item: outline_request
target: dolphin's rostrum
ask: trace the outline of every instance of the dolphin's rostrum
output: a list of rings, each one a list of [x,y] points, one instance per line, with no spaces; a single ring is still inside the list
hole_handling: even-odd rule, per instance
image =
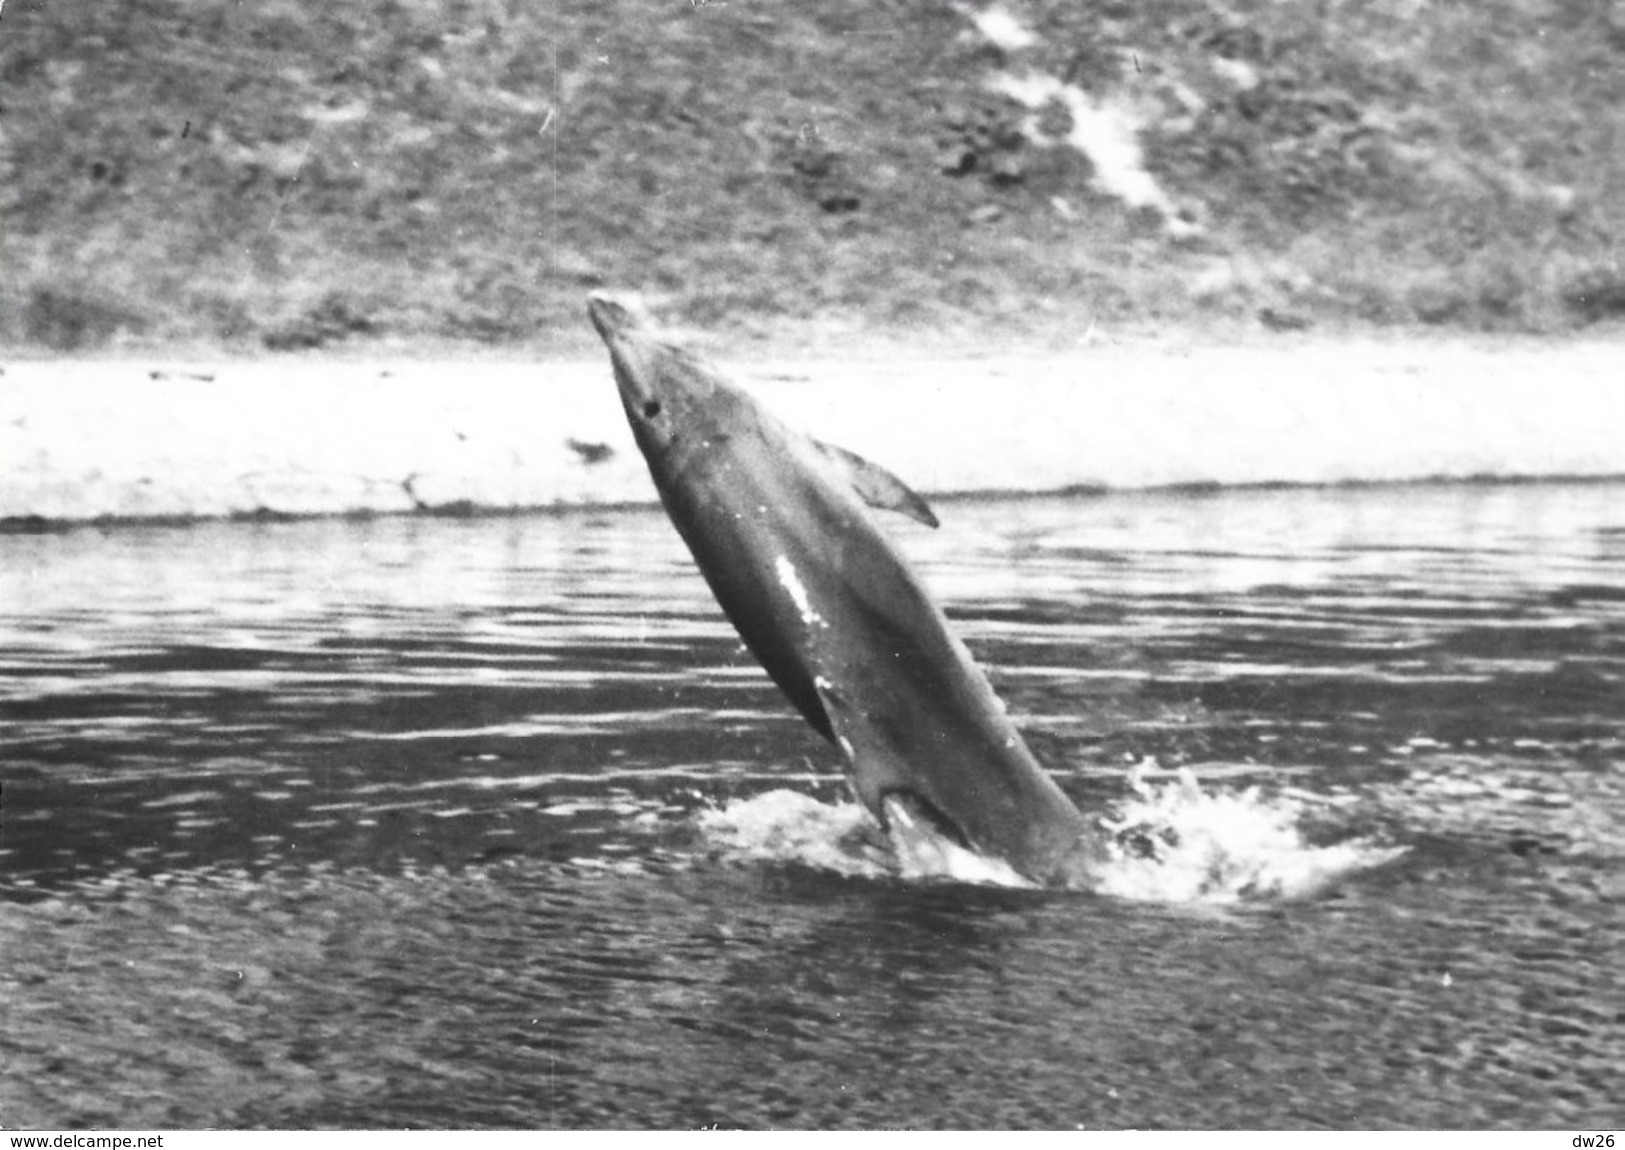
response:
[[[884,826],[901,811],[979,853],[999,859],[1032,881],[1070,884],[1084,882],[1100,851],[1098,834],[1031,755],[985,678],[897,550],[873,522],[869,507],[896,510],[934,528],[938,520],[922,498],[889,472],[850,452],[819,442],[787,427],[705,361],[661,336],[636,304],[597,292],[587,304],[591,320],[608,347],[623,407],[666,509],[723,609],[770,675],[815,730],[842,749],[855,792]]]

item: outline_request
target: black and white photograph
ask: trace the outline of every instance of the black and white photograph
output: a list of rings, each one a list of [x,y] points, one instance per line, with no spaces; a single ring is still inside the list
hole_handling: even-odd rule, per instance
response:
[[[1433,1132],[1606,1150],[1625,1121],[1625,320],[1622,8],[1583,0],[0,0],[0,1125],[15,1148],[185,1150],[270,1130],[446,1140],[502,1132],[1149,1132]]]

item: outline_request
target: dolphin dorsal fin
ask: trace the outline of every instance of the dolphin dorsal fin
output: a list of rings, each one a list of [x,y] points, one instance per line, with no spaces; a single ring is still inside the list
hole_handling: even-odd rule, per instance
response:
[[[823,456],[851,485],[864,502],[876,508],[899,512],[932,528],[939,527],[939,520],[924,499],[889,471],[849,450],[814,439],[813,444]]]

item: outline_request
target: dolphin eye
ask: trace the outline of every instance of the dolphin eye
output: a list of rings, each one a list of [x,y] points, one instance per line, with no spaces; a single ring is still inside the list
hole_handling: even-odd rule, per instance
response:
[[[656,418],[661,412],[662,406],[658,400],[649,400],[643,404],[642,411],[644,416],[649,419]]]

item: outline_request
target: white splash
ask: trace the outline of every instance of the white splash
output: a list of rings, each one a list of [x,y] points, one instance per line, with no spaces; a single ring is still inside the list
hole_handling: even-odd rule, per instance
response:
[[[942,838],[895,806],[889,810],[891,833],[884,833],[861,805],[849,802],[825,803],[797,791],[776,790],[700,812],[696,822],[712,849],[745,862],[796,863],[850,877],[880,878],[891,877],[912,881],[947,881],[971,884],[1023,887],[1032,886],[1002,862],[981,856]]]
[[[881,877],[891,872],[877,842],[867,833],[873,830],[873,821],[861,806],[851,803],[828,804],[803,793],[780,789],[699,812],[696,823],[710,845],[724,853],[746,861],[771,862],[793,862],[850,876]]]
[[[1261,796],[1256,787],[1240,793],[1207,793],[1192,772],[1183,769],[1162,782],[1146,782],[1148,764],[1141,764],[1129,778],[1136,795],[1105,826],[1112,834],[1109,862],[1091,875],[1090,889],[1125,900],[1213,907],[1307,897],[1349,874],[1384,864],[1405,851],[1359,839],[1318,847],[1305,842],[1298,825],[1307,799]],[[958,882],[1009,887],[1033,886],[1002,862],[965,850],[912,819],[905,808],[889,809],[890,833],[884,834],[862,806],[849,802],[826,803],[796,791],[776,790],[699,813],[698,827],[714,849],[746,862],[791,862],[851,877]]]
[[[1227,904],[1245,900],[1291,898],[1309,895],[1350,872],[1381,865],[1404,851],[1357,839],[1318,848],[1304,841],[1299,829],[1305,801],[1284,796],[1264,797],[1256,787],[1239,793],[1207,793],[1192,772],[1184,768],[1159,785],[1145,779],[1155,765],[1147,760],[1132,771],[1129,782],[1137,797],[1123,805],[1117,818],[1103,823],[1113,835],[1112,859],[1097,877],[1097,890],[1127,899],[1173,903]]]
[[[1103,827],[1112,834],[1107,862],[1089,875],[1089,890],[1126,900],[1213,907],[1307,897],[1350,874],[1388,863],[1405,851],[1361,838],[1319,847],[1306,841],[1299,828],[1306,808],[1317,801],[1313,795],[1263,796],[1257,787],[1240,792],[1208,793],[1191,771],[1162,772],[1148,759],[1131,772],[1128,782],[1134,794]],[[700,812],[697,826],[713,849],[744,862],[789,862],[852,877],[954,882],[1011,887],[1033,886],[1004,863],[959,847],[916,819],[902,803],[888,805],[889,833],[884,833],[862,806],[852,802],[827,803],[797,791],[776,790]]]

